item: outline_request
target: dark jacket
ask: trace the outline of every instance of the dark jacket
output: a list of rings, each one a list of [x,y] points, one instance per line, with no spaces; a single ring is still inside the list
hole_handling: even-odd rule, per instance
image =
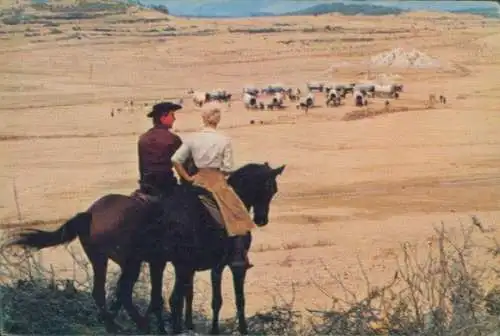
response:
[[[151,193],[151,187],[163,193],[167,193],[177,184],[177,180],[173,172],[173,166],[171,160],[173,155],[182,144],[180,137],[174,134],[166,127],[158,124],[139,137],[138,146],[139,168],[141,189],[146,192]]]

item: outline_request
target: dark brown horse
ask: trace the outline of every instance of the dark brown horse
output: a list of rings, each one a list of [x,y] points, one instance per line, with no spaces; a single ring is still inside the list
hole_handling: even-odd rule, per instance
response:
[[[213,295],[212,302],[213,316],[212,333],[219,334],[219,312],[222,304],[221,287],[222,272],[232,256],[233,242],[214,220],[199,199],[199,194],[206,192],[190,185],[181,185],[175,190],[173,195],[163,201],[160,208],[153,205],[146,205],[136,198],[115,194],[107,195],[98,200],[86,211],[78,214],[54,232],[35,230],[23,233],[10,244],[40,248],[54,246],[69,242],[78,237],[92,265],[94,272],[93,296],[99,309],[99,317],[104,320],[108,332],[116,330],[114,319],[119,308],[123,306],[141,331],[148,331],[148,314],[154,312],[157,318],[159,332],[165,332],[162,316],[163,305],[162,290],[163,272],[168,261],[174,264],[176,278],[173,292],[170,299],[173,332],[181,333],[183,304],[186,299],[186,328],[192,329],[193,280],[195,271],[211,269]],[[249,164],[232,173],[228,180],[249,210],[253,210],[255,223],[260,226],[267,225],[270,202],[277,191],[276,177],[284,171],[284,165],[274,170],[267,164]],[[151,301],[145,317],[140,316],[132,301],[132,292],[140,271],[140,266],[143,261],[150,263],[151,285]],[[117,288],[117,299],[108,313],[105,300],[105,284],[108,259],[114,260],[122,269]],[[240,332],[247,333],[244,306],[244,284],[246,268],[232,267]],[[251,239],[249,234],[246,246],[250,247]]]
[[[92,294],[99,311],[98,318],[104,322],[108,332],[114,332],[118,330],[118,326],[113,321],[123,303],[131,318],[145,330],[144,319],[131,309],[132,301],[120,295],[130,288],[132,282],[130,273],[134,271],[127,264],[131,258],[139,258],[143,261],[148,261],[150,266],[151,284],[151,299],[155,298],[161,290],[162,277],[164,266],[161,261],[148,255],[134,249],[136,231],[147,226],[153,217],[152,207],[137,198],[118,194],[108,194],[98,199],[84,212],[80,212],[70,219],[57,230],[52,232],[47,232],[39,230],[26,230],[7,246],[17,245],[41,249],[56,246],[70,242],[78,237],[85,252],[90,262],[94,273]],[[106,305],[106,293],[105,288],[108,259],[115,261],[121,267],[121,274],[118,282],[116,299],[111,308],[112,313],[108,312]],[[148,313],[154,310],[154,300],[151,300]],[[162,274],[158,273],[158,269],[162,269]],[[161,315],[161,309],[156,312]],[[156,286],[160,282],[160,289]]]

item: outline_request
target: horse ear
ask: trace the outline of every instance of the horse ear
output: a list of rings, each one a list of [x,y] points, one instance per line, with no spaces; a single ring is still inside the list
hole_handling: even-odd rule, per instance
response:
[[[283,165],[275,169],[273,169],[273,175],[276,176],[281,175],[283,172],[286,166],[287,165]]]
[[[264,164],[265,166],[270,167],[269,163],[266,161]]]

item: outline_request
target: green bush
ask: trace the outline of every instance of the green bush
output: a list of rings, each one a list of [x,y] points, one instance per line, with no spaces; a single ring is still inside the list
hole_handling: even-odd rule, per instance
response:
[[[21,16],[11,16],[3,18],[2,19],[2,23],[8,25],[17,25],[22,23],[23,21]]]

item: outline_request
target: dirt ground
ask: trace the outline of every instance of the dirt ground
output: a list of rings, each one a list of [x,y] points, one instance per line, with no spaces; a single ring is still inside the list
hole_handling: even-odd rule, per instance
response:
[[[273,294],[279,293],[289,300],[294,286],[297,307],[321,308],[330,306],[330,300],[320,289],[337,294],[341,289],[329,273],[338,274],[354,290],[363,292],[365,286],[358,267],[359,258],[375,283],[385,281],[393,275],[393,257],[402,242],[425,242],[433,238],[433,226],[443,220],[447,228],[457,228],[474,214],[487,226],[493,230],[500,217],[500,75],[500,24],[473,16],[448,16],[423,13],[382,18],[331,16],[226,20],[192,20],[171,18],[167,25],[188,31],[214,29],[209,36],[158,36],[147,32],[166,23],[115,24],[116,30],[108,36],[95,29],[106,25],[98,21],[81,21],[81,38],[60,39],[58,35],[24,36],[25,26],[0,26],[6,31],[1,42],[0,131],[1,174],[0,219],[5,227],[19,222],[14,193],[14,181],[23,221],[53,224],[81,210],[106,192],[130,193],[136,188],[137,174],[136,143],[138,135],[151,125],[145,115],[156,100],[184,97],[184,110],[178,113],[176,128],[180,137],[200,127],[199,111],[186,94],[188,89],[209,90],[224,87],[236,96],[232,104],[225,107],[221,128],[232,137],[238,166],[251,162],[269,161],[271,165],[288,165],[279,180],[279,192],[272,204],[269,226],[255,230],[251,258],[256,266],[248,272],[247,291],[248,313],[273,305]],[[325,108],[323,95],[316,96],[317,107],[305,114],[288,101],[282,111],[246,111],[239,97],[245,84],[265,85],[277,82],[303,88],[308,80],[351,82],[382,73],[399,75],[405,87],[400,99],[390,101],[390,109],[400,108],[406,111],[343,122],[341,117],[357,109],[349,95],[343,106]],[[440,60],[445,66],[440,69],[373,68],[362,64],[372,55],[399,47],[417,49]],[[57,248],[43,253],[44,261],[61,270],[72,265],[68,254]],[[256,34],[237,33],[235,28],[287,26],[291,31]],[[232,287],[228,270],[224,282],[226,316],[234,311]],[[432,94],[447,96],[447,104],[426,108],[428,97]],[[208,285],[208,271],[197,274],[199,291]],[[384,99],[370,99],[369,108],[381,109]],[[69,36],[75,23],[59,26]],[[123,104],[129,99],[135,100],[134,109]]]

